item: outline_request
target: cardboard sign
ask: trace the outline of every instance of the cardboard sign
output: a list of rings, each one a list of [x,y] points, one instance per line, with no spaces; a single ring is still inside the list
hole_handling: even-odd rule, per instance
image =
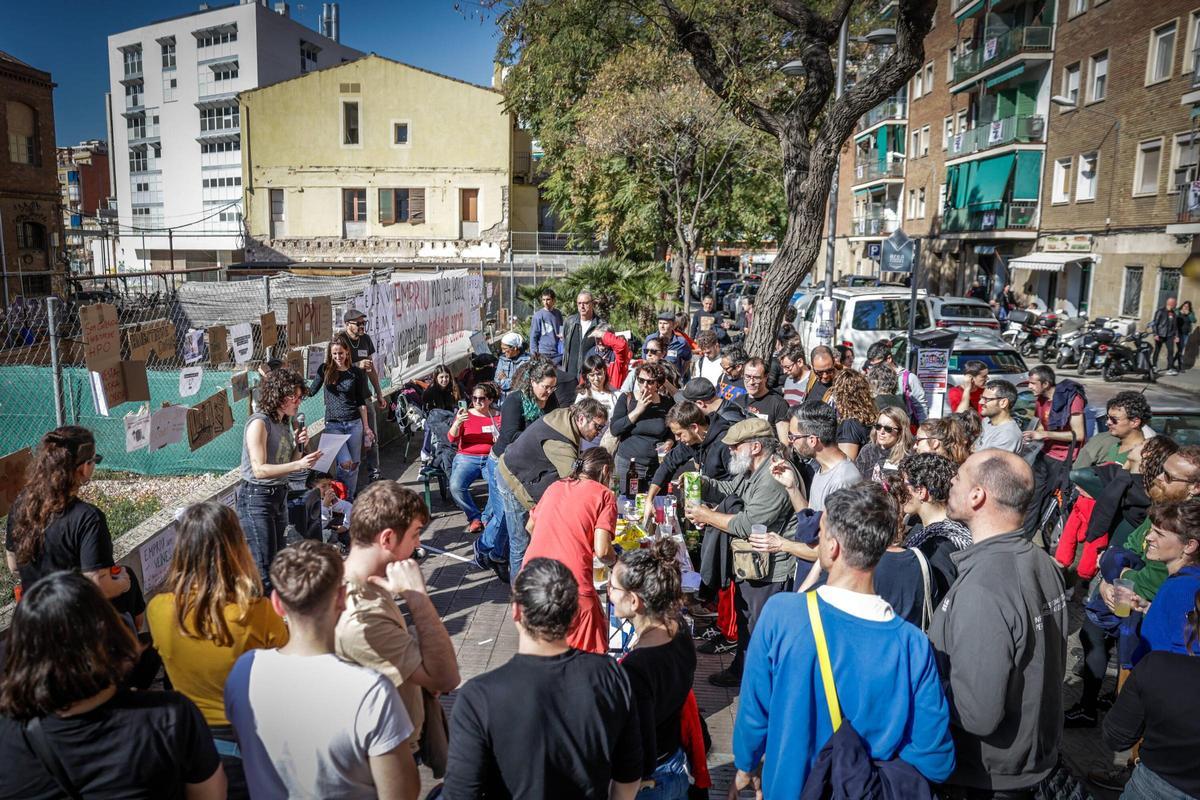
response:
[[[260,316],[261,346],[269,359],[270,353],[274,347],[278,342],[278,328],[274,311],[270,311]]]
[[[186,426],[189,446],[192,451],[196,450],[233,427],[233,415],[225,391],[221,389],[202,402],[188,409]]]
[[[299,348],[293,348],[288,350],[285,360],[285,367],[292,370],[298,375],[303,375],[305,372],[305,357],[304,350]]]
[[[236,402],[246,398],[251,394],[249,383],[249,374],[246,370],[232,374],[230,381],[233,399]]]
[[[166,319],[160,319],[140,324],[124,332],[125,340],[132,360],[148,361],[150,356],[154,354],[160,362],[175,358],[176,342],[176,331],[174,323]]]
[[[234,324],[230,330],[232,341],[232,346],[235,362],[239,364],[244,364],[250,361],[254,351],[253,334],[251,322]]]
[[[100,371],[91,371],[90,376],[95,410],[99,414],[108,416],[113,408],[130,401],[149,401],[150,399],[145,361],[124,361],[111,365]]]
[[[168,445],[173,444],[181,440],[185,428],[187,416],[189,410],[186,406],[178,405],[168,405],[152,413],[149,444],[149,451],[154,452]]]
[[[183,368],[180,373],[179,386],[179,394],[181,398],[185,398],[193,396],[200,390],[203,376],[203,368],[199,366]]]
[[[163,584],[168,574],[177,538],[177,533],[173,523],[139,548],[142,568],[142,586],[147,592]]]
[[[217,365],[226,361],[229,349],[228,344],[228,332],[225,326],[213,326],[208,328],[209,356],[209,362],[213,365]]]
[[[331,297],[325,296],[312,298],[314,318],[312,343],[326,342],[332,339],[333,331],[333,315]]]
[[[287,342],[289,346],[299,346],[327,341],[332,338],[332,303],[330,297],[316,297],[312,298],[288,298]]]
[[[120,362],[121,353],[119,324],[115,307],[108,304],[96,304],[82,307],[79,312],[80,319],[83,330],[85,363],[90,371],[100,372]]]
[[[30,448],[25,448],[0,458],[0,516],[6,516],[17,496],[25,486],[27,472],[32,456]]]

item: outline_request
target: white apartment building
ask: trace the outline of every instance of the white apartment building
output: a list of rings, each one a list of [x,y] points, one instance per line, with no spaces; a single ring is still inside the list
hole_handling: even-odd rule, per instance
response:
[[[338,43],[335,15],[329,38],[290,18],[289,5],[244,0],[230,5],[201,4],[198,11],[109,36],[109,143],[120,233],[118,267],[124,272],[227,265],[240,260],[243,245],[241,132],[237,93],[350,60],[363,54]]]

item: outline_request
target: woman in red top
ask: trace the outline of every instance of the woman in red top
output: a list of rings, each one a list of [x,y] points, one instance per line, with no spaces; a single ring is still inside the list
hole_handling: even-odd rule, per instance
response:
[[[552,484],[530,514],[531,540],[526,553],[525,564],[541,556],[559,561],[571,571],[579,586],[579,607],[567,636],[567,644],[576,649],[601,654],[608,650],[608,621],[593,583],[593,560],[598,557],[608,567],[617,561],[611,538],[618,520],[615,498],[608,486],[613,470],[613,457],[604,448],[593,448],[582,452],[571,475]]]
[[[500,415],[491,405],[499,398],[499,389],[494,383],[486,382],[475,385],[471,393],[469,408],[460,406],[448,433],[448,440],[457,447],[450,477],[450,492],[455,502],[466,515],[469,523],[468,532],[476,533],[484,529],[480,511],[470,491],[470,485],[483,476],[488,455],[499,431]]]
[[[632,355],[629,344],[624,338],[613,333],[610,326],[606,323],[595,325],[587,335],[594,338],[597,355],[604,357],[607,364],[607,383],[613,387],[620,387],[624,382],[629,371]],[[611,361],[606,355],[611,352]]]
[[[966,361],[963,369],[964,375],[963,383],[949,388],[947,395],[947,402],[949,412],[956,413],[972,409],[978,413],[982,414],[982,395],[989,377],[988,367],[982,362],[977,360]],[[964,390],[969,386],[969,393]]]

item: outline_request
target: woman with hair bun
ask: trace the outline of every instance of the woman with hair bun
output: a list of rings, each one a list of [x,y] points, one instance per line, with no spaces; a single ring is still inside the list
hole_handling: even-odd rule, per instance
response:
[[[593,448],[582,452],[570,475],[551,484],[530,514],[531,540],[524,559],[525,564],[538,557],[549,558],[560,562],[571,571],[579,587],[579,606],[566,640],[572,648],[600,654],[606,653],[608,648],[608,621],[593,582],[593,565],[596,558],[609,567],[617,561],[612,539],[617,517],[615,498],[609,486],[613,468],[613,456],[602,448]]]
[[[643,782],[652,781],[654,786],[643,788],[638,796],[663,800],[682,800],[689,795],[688,761],[681,741],[681,719],[688,703],[696,666],[696,655],[691,633],[679,616],[683,601],[678,543],[673,539],[663,538],[649,547],[624,552],[612,572],[608,591],[615,615],[632,622],[637,635],[631,649],[621,662],[629,678],[640,723],[643,748]]]

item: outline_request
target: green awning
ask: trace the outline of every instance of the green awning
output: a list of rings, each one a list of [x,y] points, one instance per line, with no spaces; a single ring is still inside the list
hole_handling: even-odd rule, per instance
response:
[[[862,196],[868,194],[868,189],[862,188],[864,189],[854,189],[852,193],[856,196]]]
[[[1009,79],[1021,74],[1025,71],[1025,64],[1019,64],[1011,68],[989,78],[985,82],[985,86],[991,88]]]
[[[877,159],[878,163],[881,168],[885,167],[887,163],[888,145],[888,126],[881,126],[876,133],[876,139]]]
[[[984,6],[986,0],[979,0],[973,4],[954,14],[956,21],[962,21],[972,16],[980,11]]]
[[[1039,197],[1042,162],[1042,151],[1019,151],[1017,155],[1011,200],[1037,201]]]
[[[1002,155],[970,163],[974,168],[970,177],[967,203],[972,211],[986,211],[999,209],[1004,198],[1012,173],[1016,154],[1009,153]]]

